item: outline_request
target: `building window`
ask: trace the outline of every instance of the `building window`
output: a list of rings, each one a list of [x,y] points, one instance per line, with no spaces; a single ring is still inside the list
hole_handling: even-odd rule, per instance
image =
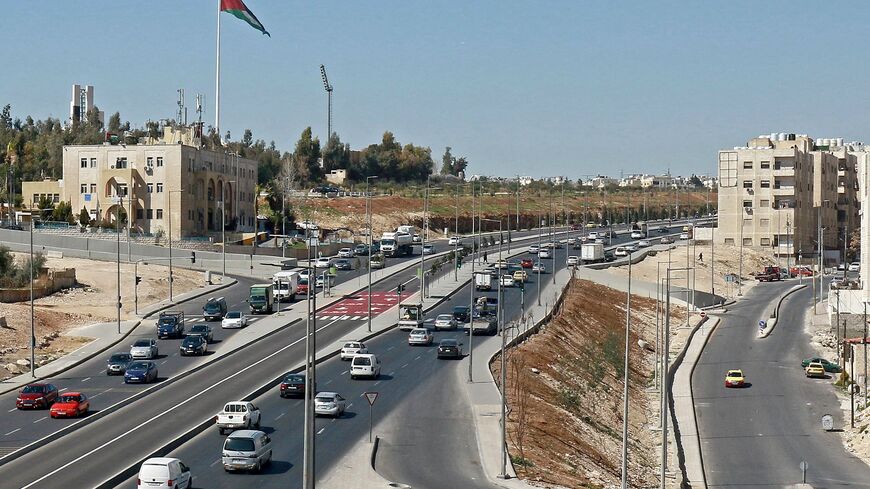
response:
[[[87,168],[88,159],[86,158],[81,158],[80,162],[81,168]]]
[[[156,186],[156,192],[159,193],[163,193],[163,183],[157,183]]]
[[[766,208],[770,207],[770,201],[766,199],[761,199],[760,202],[759,207],[762,208]]]
[[[752,169],[753,167],[753,162],[751,161],[744,161],[743,164],[743,168],[746,169]]]
[[[32,202],[35,207],[39,202],[39,194],[33,194]]]
[[[760,164],[760,168],[763,169],[770,169],[770,161],[761,161]]]
[[[157,209],[156,212],[156,218],[158,219],[162,219],[163,217],[163,210],[161,209]]]
[[[769,228],[770,220],[768,219],[760,219],[760,220],[759,224],[761,228]]]
[[[159,167],[163,167],[163,157],[156,157],[156,166]]]
[[[743,219],[743,226],[746,227],[751,227],[753,223],[753,220],[750,218],[746,219]]]
[[[746,246],[752,246],[752,238],[748,238],[744,237],[743,240],[743,245]]]
[[[154,158],[152,157],[147,157],[146,160],[146,167],[152,167]]]
[[[136,210],[136,218],[137,220],[141,220],[144,218],[144,214],[143,209],[139,208],[137,209]]]
[[[151,183],[147,183],[146,185],[147,193],[153,193],[153,184]]]
[[[87,193],[87,184],[81,184],[80,187],[80,193],[83,194]]]
[[[734,238],[725,238],[724,243],[726,245],[734,245]]]
[[[128,194],[128,188],[126,184],[118,184],[117,191],[119,196],[127,196]]]
[[[127,167],[127,158],[125,157],[117,157],[116,160],[115,164],[113,168],[116,169],[126,169]]]
[[[91,185],[90,183],[90,192],[91,194],[95,194],[97,192],[96,188],[96,184],[92,183]]]
[[[770,181],[768,180],[761,180],[760,183],[760,187],[763,188],[770,188]]]
[[[97,166],[97,158],[91,158],[90,161],[90,168],[96,168]]]
[[[770,238],[761,238],[760,241],[760,245],[763,246],[770,246]]]
[[[752,208],[752,201],[750,200],[744,200],[743,203],[743,207],[746,208]]]
[[[53,194],[52,199],[53,203],[59,203],[59,194]]]
[[[743,188],[748,189],[752,189],[753,187],[753,181],[751,180],[744,180],[743,183]]]
[[[146,216],[149,220],[153,218],[153,210],[151,209],[147,209],[146,212]]]

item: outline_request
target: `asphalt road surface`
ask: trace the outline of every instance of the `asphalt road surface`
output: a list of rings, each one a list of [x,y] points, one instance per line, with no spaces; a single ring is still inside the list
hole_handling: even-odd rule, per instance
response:
[[[809,335],[805,331],[806,310],[811,306],[812,288],[807,287],[784,300],[774,332],[766,339],[757,338],[758,321],[766,318],[772,302],[797,282],[791,281],[786,283],[763,283],[753,288],[744,300],[729,308],[703,351],[692,378],[695,407],[708,486],[712,488],[781,487],[801,482],[800,461],[808,461],[807,481],[815,488],[870,487],[870,467],[844,450],[839,434],[822,432],[820,417],[828,412],[834,416],[836,426],[843,426],[844,421],[831,379],[807,379],[800,365],[801,360],[815,354],[809,347]],[[731,368],[742,368],[751,386],[740,389],[725,389],[724,373]]]

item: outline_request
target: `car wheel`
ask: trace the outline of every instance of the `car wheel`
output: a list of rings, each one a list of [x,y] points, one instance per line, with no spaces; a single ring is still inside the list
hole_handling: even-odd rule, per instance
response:
[[[255,466],[254,471],[256,472],[260,472],[262,468],[261,462],[258,460]]]

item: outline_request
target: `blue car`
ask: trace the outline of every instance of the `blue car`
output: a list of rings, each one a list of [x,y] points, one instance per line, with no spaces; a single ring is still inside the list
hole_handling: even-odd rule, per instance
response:
[[[150,383],[156,380],[158,376],[158,371],[157,366],[154,362],[148,361],[137,361],[130,364],[127,368],[124,377],[125,383]]]

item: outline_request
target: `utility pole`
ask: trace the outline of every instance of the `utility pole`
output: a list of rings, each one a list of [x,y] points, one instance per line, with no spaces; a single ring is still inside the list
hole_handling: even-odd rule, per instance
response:
[[[621,476],[621,489],[628,489],[628,435],[629,397],[629,392],[630,326],[631,302],[631,284],[632,260],[628,259],[628,288],[626,296],[625,344],[624,355],[624,374],[623,405],[623,422],[622,445]]]
[[[474,292],[476,287],[475,260],[476,256],[480,251],[479,241],[475,247],[475,222],[474,183],[471,181],[471,206],[472,212],[471,221],[472,257],[471,263],[472,279],[469,289],[470,293],[470,297],[468,321],[469,325],[469,352],[468,381],[469,383],[473,382],[473,321],[474,299]],[[480,227],[478,224],[478,233],[480,233]]]
[[[454,247],[454,281],[458,283],[458,259],[459,261],[458,252],[459,243],[458,220],[458,192],[459,188],[458,184],[454,187],[455,193],[455,214],[454,235],[457,239],[455,240]]]
[[[371,222],[372,209],[371,208],[370,181],[378,176],[366,176],[366,216],[367,224],[368,246],[368,263],[367,267],[368,283],[367,294],[368,292],[367,303],[367,328],[368,332],[372,332],[372,277],[371,262],[372,256],[373,234]]]
[[[35,349],[36,345],[35,324],[34,297],[34,285],[33,266],[34,262],[33,239],[33,230],[35,223],[33,214],[31,211],[30,220],[30,261],[29,265],[30,283],[30,324],[31,328],[30,349],[30,367],[31,377],[35,379]],[[11,199],[10,201],[10,210],[11,208]]]
[[[118,334],[121,334],[121,290],[120,267],[120,211],[123,207],[123,197],[119,192],[118,203],[116,209],[116,233],[117,253],[116,257],[117,275],[117,299],[116,303],[117,325]],[[33,268],[31,262],[31,273]]]

